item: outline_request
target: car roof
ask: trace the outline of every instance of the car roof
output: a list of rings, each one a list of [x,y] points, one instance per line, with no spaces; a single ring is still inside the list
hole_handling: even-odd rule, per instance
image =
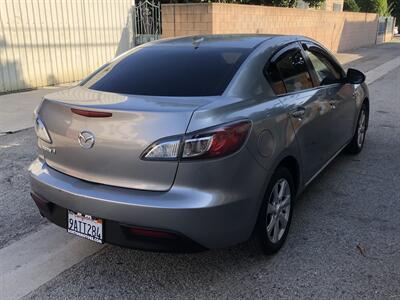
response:
[[[164,39],[152,42],[147,44],[149,46],[181,46],[204,47],[231,48],[242,48],[253,49],[262,43],[266,41],[281,37],[292,38],[296,40],[296,36],[273,35],[271,34],[225,34],[221,35],[200,35],[181,37]]]

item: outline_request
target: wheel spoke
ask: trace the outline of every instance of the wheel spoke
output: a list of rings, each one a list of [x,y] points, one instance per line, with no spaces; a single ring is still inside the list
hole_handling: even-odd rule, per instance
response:
[[[278,188],[278,184],[274,186],[273,191],[273,202],[276,202],[279,198]]]
[[[365,118],[365,112],[362,112],[361,116],[360,117],[360,122],[359,123],[360,127],[363,127],[364,126]]]
[[[276,222],[277,224],[277,216],[275,215],[274,214],[271,218],[270,222],[267,227],[267,232],[270,233],[272,233],[270,232],[274,229]]]
[[[285,180],[283,180],[280,185],[279,196],[278,194],[279,200],[283,200],[282,199],[286,190],[287,181]]]
[[[363,142],[364,137],[364,133],[360,131],[359,130],[358,142],[359,146],[361,146]]]
[[[358,133],[357,142],[359,147],[361,147],[363,143],[365,135],[366,121],[366,115],[364,110],[362,110],[361,113],[358,126]]]
[[[267,211],[267,215],[272,214],[276,211],[276,210],[275,206],[270,203],[268,203]]]
[[[279,222],[276,221],[274,227],[273,232],[273,236],[272,240],[274,243],[278,241],[279,229]]]
[[[290,205],[291,199],[290,193],[289,195],[286,195],[282,201],[280,206],[283,208],[284,208]]]
[[[280,214],[279,217],[279,221],[283,229],[285,229],[287,225],[288,219],[287,221],[287,217],[283,214]]]

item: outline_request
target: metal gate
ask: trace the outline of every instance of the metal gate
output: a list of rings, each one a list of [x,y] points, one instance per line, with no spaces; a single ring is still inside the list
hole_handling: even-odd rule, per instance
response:
[[[138,2],[135,8],[135,44],[138,45],[151,41],[159,39],[161,36],[161,6],[160,2],[157,3],[153,1],[146,0],[144,1]]]
[[[379,17],[378,24],[377,36],[376,43],[378,44],[383,43],[392,39],[392,37],[394,30],[394,18],[392,17]]]

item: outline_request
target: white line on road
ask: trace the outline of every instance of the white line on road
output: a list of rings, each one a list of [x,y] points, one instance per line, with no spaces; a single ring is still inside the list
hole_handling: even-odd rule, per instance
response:
[[[366,77],[366,82],[367,84],[371,84],[385,75],[400,66],[400,56],[387,62],[365,73]]]
[[[76,264],[85,258],[95,253],[104,247],[104,245],[97,244],[71,235],[61,228],[54,225],[49,225],[39,231],[0,250],[0,299],[18,299],[26,295],[62,272]]]

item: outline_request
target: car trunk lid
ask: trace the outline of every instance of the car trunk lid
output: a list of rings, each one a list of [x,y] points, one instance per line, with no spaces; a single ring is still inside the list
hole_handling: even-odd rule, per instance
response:
[[[55,151],[44,151],[45,162],[51,167],[66,174],[85,180],[97,183],[129,188],[158,191],[164,191],[169,189],[173,183],[178,165],[178,161],[144,161],[140,157],[143,152],[149,145],[158,140],[170,136],[179,136],[184,134],[189,123],[193,111],[198,107],[210,101],[206,98],[199,98],[185,99],[181,97],[166,97],[134,96],[94,91],[79,86],[71,89],[46,96],[40,108],[39,113],[50,135],[53,144],[49,145]],[[86,111],[108,113],[104,115],[86,116]],[[93,142],[89,139],[93,135]],[[82,143],[86,139],[88,144]],[[78,141],[81,134],[81,143]],[[93,143],[92,147],[86,147]]]

